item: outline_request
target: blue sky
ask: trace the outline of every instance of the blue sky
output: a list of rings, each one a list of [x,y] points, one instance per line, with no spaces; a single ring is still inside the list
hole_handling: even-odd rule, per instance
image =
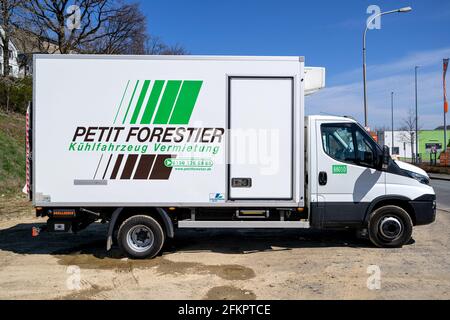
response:
[[[414,107],[414,65],[420,65],[419,78],[419,126],[423,129],[431,129],[442,124],[442,59],[450,56],[450,0],[375,1],[355,0],[336,1],[326,0],[305,1],[283,0],[272,1],[266,0],[229,0],[225,1],[199,0],[141,1],[141,7],[148,19],[149,32],[159,36],[169,43],[180,43],[193,54],[200,55],[302,55],[306,57],[306,64],[310,66],[322,66],[327,68],[327,88],[306,100],[307,114],[326,113],[351,116],[363,121],[361,53],[362,34],[368,15],[366,11],[369,5],[376,4],[384,11],[406,6],[414,7],[411,13],[389,15],[382,18],[381,30],[371,30],[368,34],[368,75],[369,123],[371,127],[390,126],[390,92],[395,91],[395,126],[400,126],[409,109]]]

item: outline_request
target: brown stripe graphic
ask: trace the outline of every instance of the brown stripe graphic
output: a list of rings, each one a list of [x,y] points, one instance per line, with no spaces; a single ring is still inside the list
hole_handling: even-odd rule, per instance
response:
[[[176,156],[168,155],[158,155],[156,158],[150,177],[151,180],[168,180],[170,176],[171,170],[172,172],[172,167],[167,167],[164,165],[164,161],[169,158],[173,158]]]
[[[123,154],[121,154],[117,157],[113,171],[111,175],[111,179],[116,179],[123,157]]]
[[[138,166],[137,167],[136,172],[133,179],[145,180],[148,179],[151,168],[155,158],[155,155],[141,155]]]
[[[138,157],[138,155],[128,155],[127,160],[124,167],[122,174],[120,179],[124,180],[126,179],[130,179],[134,168]]]
[[[112,158],[112,155],[110,155],[106,168],[103,175],[102,180],[104,180],[108,169]]]
[[[96,179],[97,173],[101,163],[104,155],[102,154],[96,169],[93,179],[94,180]]]

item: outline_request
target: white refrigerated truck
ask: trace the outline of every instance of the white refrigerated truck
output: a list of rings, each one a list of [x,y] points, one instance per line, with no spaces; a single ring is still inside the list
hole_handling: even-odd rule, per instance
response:
[[[411,240],[413,226],[431,223],[436,219],[435,195],[426,173],[416,167],[391,160],[387,147],[381,148],[357,122],[347,117],[323,116],[305,116],[304,97],[325,86],[325,69],[304,67],[304,57],[141,56],[34,55],[34,94],[30,117],[28,189],[38,216],[48,216],[47,232],[77,232],[97,221],[108,222],[107,250],[115,241],[124,253],[133,258],[155,257],[167,238],[173,238],[178,228],[352,228],[366,234],[376,246],[399,247]]]

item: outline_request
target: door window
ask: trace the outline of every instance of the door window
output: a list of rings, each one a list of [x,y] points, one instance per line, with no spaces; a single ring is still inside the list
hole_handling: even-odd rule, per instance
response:
[[[360,128],[357,125],[341,123],[343,124],[321,124],[322,142],[325,153],[337,161],[355,164],[361,166],[375,168],[376,166],[377,152],[375,142]]]
[[[374,162],[376,158],[375,155],[375,151],[369,139],[367,139],[367,135],[360,130],[356,130],[355,134],[356,138],[357,152],[356,151],[357,157],[357,164],[364,166],[371,167],[375,167]]]
[[[353,138],[352,127],[339,124],[326,124],[321,126],[322,132],[322,140],[324,148],[325,153],[334,159],[344,162],[355,162],[356,158],[355,153]]]

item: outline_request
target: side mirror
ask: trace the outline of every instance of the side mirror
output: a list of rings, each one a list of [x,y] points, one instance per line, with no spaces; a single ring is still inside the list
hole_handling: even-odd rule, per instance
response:
[[[382,161],[382,168],[385,169],[386,169],[389,164],[390,158],[390,149],[387,145],[383,146]]]

